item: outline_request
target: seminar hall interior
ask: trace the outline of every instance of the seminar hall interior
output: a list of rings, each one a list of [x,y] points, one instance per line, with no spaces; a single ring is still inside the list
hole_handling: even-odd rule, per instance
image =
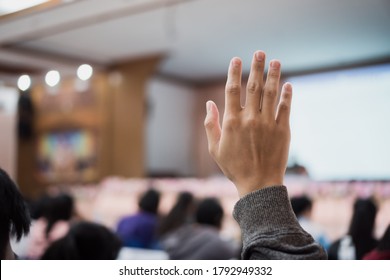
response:
[[[253,52],[263,50],[267,55],[267,63],[272,59],[280,60],[282,67],[281,81],[293,84],[293,102],[290,121],[292,135],[285,181],[294,211],[302,225],[334,258],[363,259],[385,238],[390,224],[390,109],[390,3],[384,0],[276,1],[234,0],[66,0],[38,0],[4,1],[0,2],[0,165],[16,183],[28,206],[32,219],[31,233],[11,245],[20,259],[40,259],[53,242],[68,235],[74,225],[83,221],[101,225],[120,241],[115,259],[147,259],[212,258],[206,255],[185,254],[177,248],[165,249],[167,234],[195,224],[202,226],[197,214],[204,200],[214,205],[207,217],[214,215],[212,211],[219,207],[223,210],[215,229],[216,239],[233,253],[214,257],[240,259],[241,231],[231,213],[239,197],[234,184],[227,179],[209,154],[204,126],[207,100],[213,100],[218,106],[222,120],[227,69],[231,58],[240,57],[243,63],[242,104],[245,104],[245,88]],[[142,227],[138,237],[124,236],[126,230],[149,218],[153,228]],[[368,235],[356,237],[350,232],[357,220],[363,222]],[[364,252],[347,243],[360,238]],[[194,242],[189,230],[181,242]],[[149,212],[143,217],[145,203]],[[176,215],[167,215],[178,209]]]

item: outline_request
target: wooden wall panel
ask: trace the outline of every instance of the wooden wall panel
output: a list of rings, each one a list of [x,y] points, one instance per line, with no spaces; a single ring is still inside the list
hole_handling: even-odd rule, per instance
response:
[[[112,136],[111,143],[112,159],[111,174],[126,177],[143,177],[146,175],[145,164],[145,124],[147,104],[145,96],[146,83],[160,60],[157,56],[156,58],[144,59],[123,64],[114,67],[112,73],[113,76],[111,85],[112,111]]]
[[[90,89],[86,92],[76,92],[74,79],[64,79],[58,89],[59,96],[50,95],[47,88],[43,85],[38,85],[32,90],[31,94],[36,113],[34,117],[35,135],[31,140],[18,140],[17,180],[23,193],[29,197],[34,197],[41,193],[50,185],[56,185],[98,182],[107,176],[140,177],[145,176],[145,153],[144,148],[145,136],[144,129],[146,113],[145,88],[148,81],[160,59],[155,57],[137,60],[114,66],[108,71],[95,74],[90,82]],[[46,132],[67,129],[88,129],[97,134],[97,155],[96,174],[86,181],[73,179],[50,182],[38,175],[37,156],[37,138]]]

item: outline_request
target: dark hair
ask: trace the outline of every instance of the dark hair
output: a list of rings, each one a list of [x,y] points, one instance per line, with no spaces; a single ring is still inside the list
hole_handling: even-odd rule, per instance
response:
[[[390,223],[387,228],[380,241],[379,242],[377,247],[378,251],[390,251]]]
[[[373,237],[373,233],[375,222],[376,215],[377,211],[377,207],[372,199],[368,198],[369,199],[357,199],[354,204],[352,217],[348,233],[351,236],[356,248],[356,253],[358,260],[366,253],[372,249],[376,246],[376,241]]]
[[[44,194],[42,195],[36,199],[28,201],[27,202],[29,208],[31,219],[36,220],[42,217],[46,210],[47,206],[50,201],[50,196],[46,194]]]
[[[312,206],[312,202],[311,199],[304,195],[303,196],[295,197],[291,198],[291,205],[294,212],[297,217],[303,214],[306,210],[310,210]]]
[[[110,230],[105,226],[89,222],[79,222],[71,227],[66,236],[52,243],[47,249],[41,258],[45,260],[112,260],[116,259],[121,247],[121,243],[118,237]]]
[[[194,196],[189,192],[181,192],[178,196],[175,205],[171,209],[167,215],[163,218],[158,229],[158,235],[161,236],[168,232],[178,228],[182,225],[186,223],[189,217],[189,213],[194,204]]]
[[[377,210],[376,206],[372,199],[357,199],[354,204],[352,220],[349,229],[349,234],[353,237],[360,237],[364,238],[372,236],[374,227]]]
[[[214,198],[207,198],[203,200],[199,203],[199,204],[196,211],[196,222],[200,224],[211,225],[220,228],[222,223],[223,213],[223,209],[218,200]]]
[[[68,194],[63,193],[48,199],[43,207],[43,211],[42,215],[47,221],[47,227],[45,231],[47,237],[55,224],[55,223],[59,221],[67,221],[71,219],[73,213],[74,201],[72,197]]]
[[[151,189],[144,193],[139,202],[139,206],[142,211],[154,214],[156,214],[158,209],[160,198],[160,193],[157,191],[153,189]]]
[[[27,206],[16,185],[4,170],[0,168],[0,240],[1,258],[5,258],[6,249],[9,238],[10,235],[14,237],[19,241],[22,237],[24,235],[28,234],[30,227],[30,218]]]

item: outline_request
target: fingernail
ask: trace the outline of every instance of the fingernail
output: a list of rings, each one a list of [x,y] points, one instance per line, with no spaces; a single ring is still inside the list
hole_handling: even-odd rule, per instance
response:
[[[231,65],[235,67],[236,67],[240,66],[241,62],[242,61],[238,58],[236,57],[231,60]]]
[[[286,91],[287,91],[291,92],[292,90],[292,85],[290,83],[286,83],[284,86]]]
[[[277,60],[273,60],[270,62],[270,66],[274,68],[279,68],[280,66],[280,62]]]
[[[208,101],[206,103],[206,111],[207,113],[210,112],[211,108],[211,103],[212,102]]]
[[[263,52],[259,51],[258,50],[255,54],[255,56],[256,60],[260,62],[264,61],[265,55]]]

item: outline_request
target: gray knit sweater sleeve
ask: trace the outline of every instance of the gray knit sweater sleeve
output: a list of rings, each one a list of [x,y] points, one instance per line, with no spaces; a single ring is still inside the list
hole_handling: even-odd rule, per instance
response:
[[[250,193],[239,200],[234,207],[233,216],[239,224],[242,234],[243,244],[242,259],[326,259],[327,257],[325,250],[313,240],[312,236],[310,235],[301,228],[292,210],[286,187],[284,186],[272,186]]]

